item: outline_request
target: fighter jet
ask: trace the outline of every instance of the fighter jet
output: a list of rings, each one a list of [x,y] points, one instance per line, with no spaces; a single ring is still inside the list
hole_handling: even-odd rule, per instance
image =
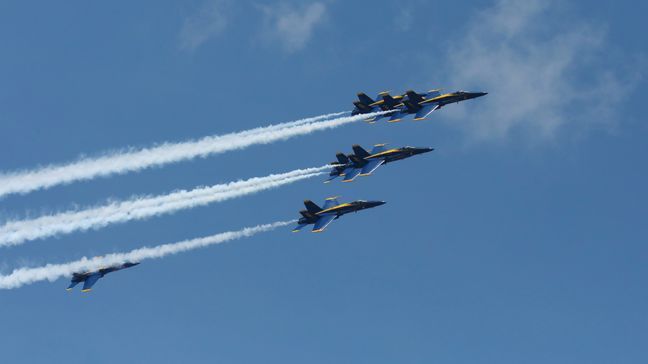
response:
[[[405,93],[406,96],[399,106],[399,112],[392,113],[389,122],[396,122],[402,120],[403,117],[409,114],[414,114],[414,120],[423,120],[434,111],[448,104],[455,103],[487,95],[487,92],[472,92],[458,91],[449,93],[441,94],[439,90],[431,90],[424,94],[420,94],[410,90]]]
[[[299,211],[302,216],[298,221],[298,225],[293,230],[293,232],[298,232],[307,225],[314,224],[312,232],[321,232],[334,220],[345,214],[379,206],[386,203],[383,201],[366,201],[360,200],[347,203],[339,203],[336,197],[326,198],[325,205],[321,208],[310,200],[305,200],[304,203],[306,210]]]
[[[329,179],[324,183],[327,183],[340,176],[344,176],[345,171],[352,162],[350,160],[347,155],[341,153],[337,153],[336,156],[337,160],[328,164],[333,167],[329,175]]]
[[[107,274],[116,271],[132,267],[138,265],[139,263],[124,262],[126,263],[118,264],[109,267],[98,269],[100,270],[77,273],[74,273],[70,284],[67,288],[68,291],[71,291],[73,287],[82,282],[84,282],[82,292],[87,292],[91,291],[92,287],[97,281],[99,279],[103,277]]]
[[[398,110],[405,95],[391,96],[388,91],[384,91],[379,93],[375,100],[361,92],[357,94],[358,100],[353,102],[355,107],[352,112],[352,115],[365,114],[381,111]],[[381,116],[372,117],[365,119],[365,121],[374,122],[379,119],[388,115],[379,115]]]
[[[340,176],[344,176],[343,182],[351,182],[358,176],[368,176],[380,166],[392,162],[411,157],[412,156],[432,151],[435,149],[425,147],[421,148],[408,146],[400,148],[388,149],[385,144],[376,144],[370,153],[357,144],[352,146],[354,153],[347,156],[341,153],[337,154],[339,162],[330,173],[329,178],[325,183],[327,183]],[[342,164],[343,160],[339,156],[344,156],[346,163]]]

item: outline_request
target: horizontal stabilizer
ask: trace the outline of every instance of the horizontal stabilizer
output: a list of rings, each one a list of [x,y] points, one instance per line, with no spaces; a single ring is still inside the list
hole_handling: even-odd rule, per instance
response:
[[[69,286],[65,289],[69,291],[71,290],[77,285],[81,282],[78,281],[75,281],[71,282]]]
[[[334,175],[328,178],[328,179],[323,182],[325,183],[329,183],[338,177],[340,176],[338,175]]]
[[[392,123],[394,122],[398,122],[402,120],[402,117],[405,115],[401,112],[396,112],[394,113],[393,113],[388,121],[388,122]]]
[[[293,228],[292,232],[298,232],[306,226],[308,225],[306,224],[299,224],[299,225],[294,228]]]

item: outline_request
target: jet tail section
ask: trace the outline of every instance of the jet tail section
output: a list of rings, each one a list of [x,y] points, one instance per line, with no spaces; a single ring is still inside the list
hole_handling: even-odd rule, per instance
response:
[[[345,165],[349,163],[349,159],[348,158],[345,154],[341,153],[338,153],[337,152],[336,157],[339,163]]]
[[[355,155],[361,158],[365,158],[370,155],[369,154],[366,150],[359,145],[358,146],[357,144],[352,146],[353,152],[354,150]]]
[[[384,94],[386,95],[382,95],[383,100],[385,105],[388,111],[389,110],[395,108],[399,103],[395,98],[388,94]]]
[[[423,101],[424,101],[423,97],[414,91],[412,90],[410,90],[406,92],[406,94],[409,100],[410,101],[417,104]]]
[[[361,167],[367,164],[367,161],[355,155],[351,155],[349,156],[353,163],[354,163],[355,167]]]
[[[306,224],[299,224],[299,225],[294,228],[293,228],[292,232],[298,232],[302,229],[308,225]]]
[[[409,100],[405,100],[404,103],[409,113],[417,113],[421,108],[421,106],[417,103],[413,103],[413,102]]]
[[[361,113],[368,113],[372,112],[372,108],[366,104],[356,101],[353,103],[360,112]]]
[[[357,96],[359,100],[359,102],[367,106],[372,104],[375,102],[372,98],[368,96],[364,93],[361,92],[357,94]]]
[[[323,210],[321,208],[316,204],[310,200],[306,200],[305,199],[304,204],[306,208],[309,213],[315,214]]]
[[[315,215],[307,210],[302,210],[299,212],[304,218],[311,219],[312,219],[316,217]]]

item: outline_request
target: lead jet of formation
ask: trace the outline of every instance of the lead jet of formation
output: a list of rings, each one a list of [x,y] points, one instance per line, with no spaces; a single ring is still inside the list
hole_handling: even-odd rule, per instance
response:
[[[448,104],[455,103],[487,95],[487,92],[472,92],[458,91],[449,93],[441,94],[440,90],[432,90],[422,94],[410,90],[405,93],[405,96],[396,108],[400,111],[392,113],[389,122],[396,122],[401,121],[403,117],[410,114],[414,114],[414,120],[423,120],[433,112]],[[383,97],[389,97],[388,95]]]
[[[304,203],[306,210],[299,211],[302,216],[298,221],[298,225],[292,231],[297,232],[306,226],[313,224],[312,232],[321,232],[334,220],[345,214],[379,206],[387,203],[383,201],[367,201],[359,200],[347,203],[339,203],[335,196],[327,199],[322,208],[310,200],[305,200]]]
[[[365,114],[382,111],[387,111],[391,110],[398,111],[402,104],[403,95],[391,96],[387,90],[383,92],[379,93],[375,100],[364,93],[361,92],[357,94],[358,100],[353,102],[355,107],[352,111],[351,115]],[[364,119],[366,121],[372,123],[381,118],[388,116],[387,114]]]
[[[327,183],[338,177],[344,176],[343,182],[351,182],[358,176],[367,176],[373,173],[376,169],[382,165],[407,158],[416,155],[429,152],[434,150],[433,148],[423,147],[411,147],[407,146],[400,148],[386,148],[386,144],[376,144],[370,153],[359,145],[352,145],[354,153],[346,156],[342,153],[336,154],[338,162],[331,163],[333,169],[329,175],[329,179],[324,182]]]
[[[138,265],[139,263],[124,262],[126,263],[119,264],[93,271],[74,273],[73,274],[70,285],[66,289],[70,291],[78,284],[82,282],[84,283],[82,290],[82,292],[87,292],[91,291],[92,287],[98,280],[106,275],[106,274]]]

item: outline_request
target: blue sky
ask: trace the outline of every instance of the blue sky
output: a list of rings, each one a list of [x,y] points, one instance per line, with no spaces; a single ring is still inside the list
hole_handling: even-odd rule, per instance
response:
[[[379,169],[374,176],[348,184],[325,185],[313,179],[252,196],[145,220],[3,248],[0,267],[4,274],[20,266],[36,266],[186,239],[296,217],[303,198],[382,199],[387,205],[338,220],[325,234],[291,234],[287,228],[228,244],[150,261],[100,280],[92,294],[65,293],[67,281],[43,282],[0,292],[0,352],[4,362],[131,362],[318,363],[463,363],[486,362],[509,363],[644,363],[648,358],[648,296],[646,292],[648,149],[642,92],[646,86],[645,4],[630,2],[553,2],[481,1],[442,3],[419,1],[381,2],[217,1],[81,2],[0,3],[0,170],[4,172],[69,161],[113,150],[202,137],[349,109],[356,92],[437,88],[488,91],[489,96],[444,108],[426,122],[356,124],[285,141],[130,174],[67,185],[23,195],[7,196],[0,201],[0,219],[22,218],[117,200],[321,165],[354,143],[432,146],[436,151]]]

